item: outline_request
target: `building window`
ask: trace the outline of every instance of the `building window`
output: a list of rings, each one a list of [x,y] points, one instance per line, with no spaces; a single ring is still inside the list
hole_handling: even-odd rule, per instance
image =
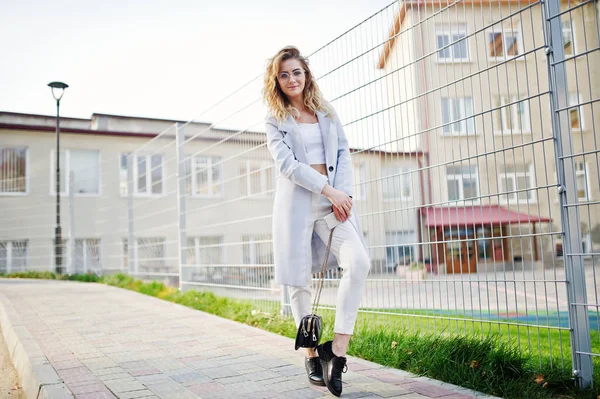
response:
[[[367,200],[367,186],[366,182],[367,178],[367,171],[365,163],[354,163],[354,172],[355,186],[353,199],[358,200]]]
[[[473,116],[473,103],[471,97],[462,97],[460,98],[442,98],[441,101],[443,133],[449,135],[459,135],[474,134],[475,130],[475,122]]]
[[[240,163],[241,194],[245,196],[262,196],[271,195],[274,190],[275,173],[274,172],[274,163],[271,161],[261,161],[245,160]]]
[[[133,176],[134,192],[136,196],[142,196],[163,195],[165,187],[163,181],[163,156],[158,154],[150,155],[143,155],[133,154]],[[124,196],[128,195],[128,188],[127,157],[131,154],[123,152],[120,156],[120,193]]]
[[[570,126],[572,130],[583,130],[582,115],[582,108],[579,104],[581,103],[581,99],[577,93],[569,93],[568,105],[570,108],[568,109],[569,115]]]
[[[165,251],[165,243],[166,239],[162,237],[155,237],[151,238],[137,238],[133,249],[134,253],[134,260],[137,259],[137,263],[133,269],[146,272],[157,272],[164,271],[166,266]],[[127,270],[129,269],[129,264],[128,239],[124,238],[123,241],[123,259],[124,261],[123,268]]]
[[[187,264],[197,266],[199,265],[214,266],[223,264],[223,236],[202,236],[200,237],[188,237],[187,242],[187,256],[186,258]]]
[[[502,196],[502,200],[513,202],[517,202],[518,200],[531,201],[535,200],[536,197],[534,187],[535,187],[533,175],[533,170],[531,165],[526,166],[520,165],[506,167],[504,171],[499,174],[500,189]]]
[[[225,264],[224,259],[223,236],[200,236],[198,237],[188,237],[187,241],[186,256],[186,266],[188,266],[190,271],[190,280],[195,282],[206,281],[221,283],[225,273],[225,268],[221,267]]]
[[[16,240],[14,241],[0,241],[0,274],[9,274],[9,273],[25,271],[27,266],[28,248],[28,240]]]
[[[382,171],[383,175],[382,179],[383,197],[384,201],[392,201],[397,200],[406,201],[412,199],[411,175],[409,173],[409,169],[405,167],[385,167]]]
[[[579,200],[584,201],[589,201],[589,173],[586,162],[575,162],[576,185],[577,189],[577,195]]]
[[[74,239],[74,255],[72,269],[72,273],[85,273],[92,272],[97,274],[101,274],[100,241],[100,239],[95,238],[93,239]]]
[[[438,62],[463,62],[469,60],[469,55],[467,38],[466,27],[465,25],[459,25],[457,26],[453,26],[448,29],[438,28],[436,32],[437,54]]]
[[[268,288],[273,277],[273,266],[274,260],[272,246],[272,238],[270,234],[260,234],[256,235],[248,235],[242,237],[242,248],[243,264],[247,266],[239,270],[243,285],[247,287],[255,287]]]
[[[257,235],[248,235],[242,237],[243,247],[243,263],[246,265],[272,265],[273,263],[272,239],[270,234],[261,234]]]
[[[71,150],[65,150],[60,152],[59,163],[60,173],[60,194],[64,195],[72,192],[75,195],[98,195],[100,192],[100,155],[99,151],[93,150]],[[51,158],[50,172],[51,185],[50,189],[52,194],[56,194],[56,178],[55,174],[56,166],[56,152],[53,150]]]
[[[28,167],[27,156],[28,152],[26,147],[0,147],[0,195],[13,195],[26,194],[28,191]]]
[[[575,54],[574,31],[574,26],[569,14],[561,16],[562,33],[562,37],[564,48],[564,52],[565,56],[571,56]]]
[[[194,197],[217,197],[222,195],[222,176],[221,157],[197,156],[187,159],[184,164],[185,170],[185,179],[186,195]]]
[[[502,133],[524,133],[530,131],[530,118],[528,101],[518,101],[518,96],[500,96],[498,103],[500,110],[496,113],[500,116],[498,122]]]
[[[479,197],[478,184],[478,175],[476,166],[447,166],[446,168],[448,195],[449,201],[470,200],[475,200]]]
[[[394,231],[392,232],[386,232],[386,263],[388,268],[394,268],[398,266],[406,266],[411,264],[417,257],[416,247],[417,248],[416,236],[413,231]]]
[[[501,60],[513,58],[523,54],[522,41],[520,30],[509,27],[503,27],[498,25],[492,28],[492,30],[488,32],[488,56],[492,59]]]

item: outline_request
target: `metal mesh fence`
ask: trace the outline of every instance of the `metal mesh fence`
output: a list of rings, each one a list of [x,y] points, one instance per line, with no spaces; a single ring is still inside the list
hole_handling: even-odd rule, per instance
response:
[[[600,75],[596,67],[600,62],[599,10],[597,1],[422,0],[394,2],[308,55],[311,67],[325,96],[337,110],[349,140],[354,168],[354,202],[369,248],[372,266],[361,304],[359,324],[438,334],[496,334],[532,355],[538,363],[573,369],[585,384],[592,380],[595,358],[600,351],[597,271],[600,254],[599,97]],[[289,311],[288,290],[273,283],[272,212],[277,173],[265,142],[263,115],[267,114],[260,95],[263,75],[259,75],[185,124],[159,120],[161,133],[148,138],[135,134],[119,137],[118,150],[106,139],[98,165],[86,165],[91,155],[74,148],[63,166],[75,176],[64,190],[70,231],[64,244],[71,271],[126,272],[143,279],[160,279],[187,289],[211,290],[221,295],[252,300],[257,309]],[[13,203],[11,213],[31,212],[31,221],[15,227],[12,214],[1,213],[7,228],[0,228],[0,272],[27,269],[46,269],[54,248],[47,233],[30,234],[33,226],[46,232],[53,228],[49,205],[21,205]],[[18,145],[0,147],[0,186],[5,194],[26,193],[37,180],[22,170],[28,153]],[[328,273],[321,300],[324,309],[333,309],[340,270]],[[127,131],[126,122],[115,121],[114,131]],[[92,193],[99,186],[93,204],[81,196]]]
[[[571,340],[571,351],[573,374],[584,382],[589,382],[594,372],[594,364],[597,374],[600,351],[598,345],[598,291],[597,276],[599,261],[600,202],[596,200],[599,186],[599,141],[600,82],[597,70],[594,66],[600,59],[600,35],[598,2],[549,3],[547,9],[547,28],[546,35],[550,84],[552,88],[550,99],[552,129],[555,137],[555,167],[558,183],[558,198],[563,231],[562,253],[567,284],[568,310],[569,325],[572,329]]]

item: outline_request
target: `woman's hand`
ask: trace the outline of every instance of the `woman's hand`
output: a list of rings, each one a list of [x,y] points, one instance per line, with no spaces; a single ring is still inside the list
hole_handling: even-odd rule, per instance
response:
[[[342,213],[337,207],[333,206],[332,207],[333,212],[336,217],[337,220],[341,222],[345,222],[347,219],[347,217],[344,217]]]
[[[350,215],[352,207],[352,200],[347,194],[340,190],[334,188],[327,184],[323,190],[322,194],[326,196],[333,205],[335,214],[338,220],[343,222],[347,220]],[[338,212],[336,214],[336,208]]]

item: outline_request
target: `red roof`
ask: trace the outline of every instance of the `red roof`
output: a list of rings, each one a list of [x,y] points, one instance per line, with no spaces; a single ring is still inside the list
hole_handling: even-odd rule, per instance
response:
[[[470,227],[474,227],[486,225],[493,225],[497,226],[518,223],[546,223],[552,221],[549,218],[512,211],[503,207],[496,205],[477,205],[473,206],[439,207],[426,208],[421,210],[422,214],[426,219],[425,224],[428,227],[455,227],[459,226]]]

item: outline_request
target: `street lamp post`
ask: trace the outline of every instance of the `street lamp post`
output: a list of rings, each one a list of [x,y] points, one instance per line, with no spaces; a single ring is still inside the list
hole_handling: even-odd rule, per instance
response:
[[[60,222],[60,168],[59,164],[60,154],[60,132],[59,113],[60,101],[64,93],[64,90],[69,86],[62,82],[52,82],[47,85],[51,88],[53,97],[56,101],[57,108],[56,127],[56,217],[55,240],[55,256],[56,274],[61,275],[63,271],[62,266],[62,232]]]

